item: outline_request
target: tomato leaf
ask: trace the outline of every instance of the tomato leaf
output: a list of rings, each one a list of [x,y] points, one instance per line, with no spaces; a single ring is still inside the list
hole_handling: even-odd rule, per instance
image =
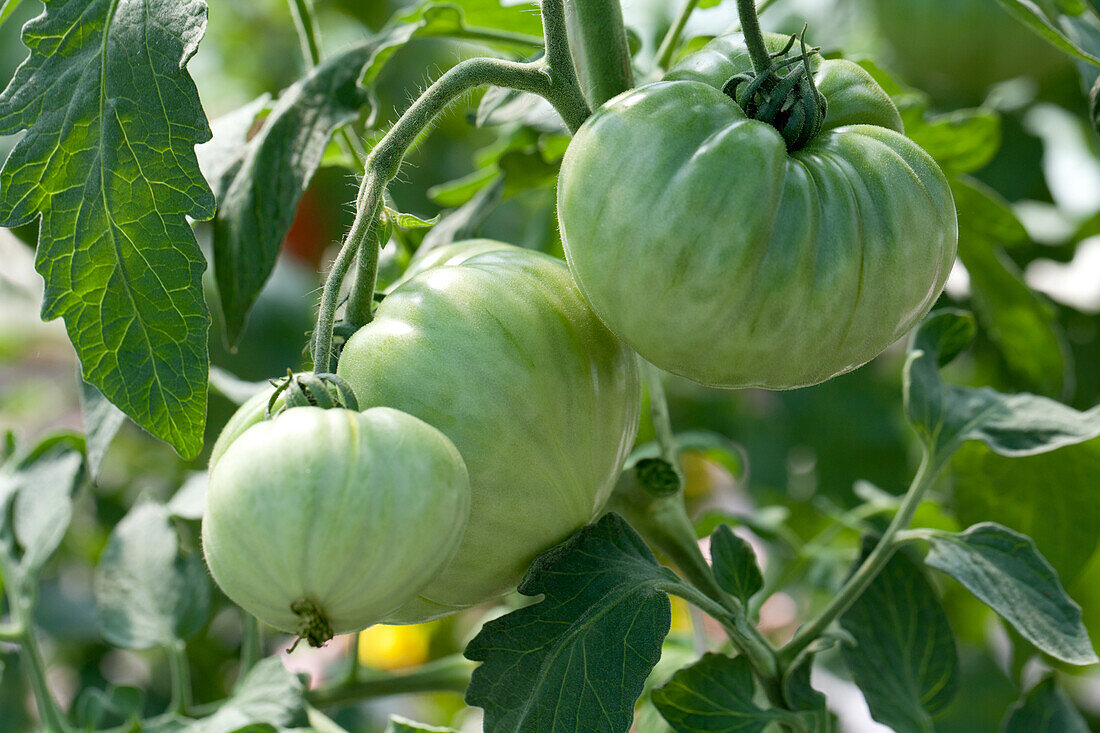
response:
[[[955,179],[951,184],[959,214],[959,257],[969,272],[973,307],[983,329],[998,348],[1008,370],[1027,389],[1050,396],[1059,396],[1063,391],[1067,369],[1065,338],[1053,307],[1024,283],[1022,273],[1000,248],[1002,243],[1008,246],[1030,239],[1005,200],[977,181]]]
[[[72,517],[72,499],[84,476],[84,442],[80,436],[72,433],[61,433],[44,439],[30,453],[14,463],[6,463],[0,471],[0,555],[13,576],[3,580],[14,586],[32,580],[60,545]]]
[[[759,708],[754,702],[755,686],[749,662],[742,656],[731,658],[721,654],[707,653],[696,663],[677,672],[668,683],[652,691],[652,701],[665,719],[677,733],[695,733],[718,730],[740,733],[759,733],[778,720],[791,720],[795,716],[784,711]]]
[[[951,462],[955,514],[965,526],[985,520],[995,521],[1025,534],[1033,539],[1045,558],[1051,562],[1066,587],[1074,584],[1100,543],[1100,507],[1095,498],[1096,481],[1100,473],[1100,438],[1039,455],[1019,458],[1008,458],[998,455],[979,443],[966,444],[956,453]]]
[[[26,130],[0,173],[0,225],[14,227],[41,216],[36,266],[46,282],[42,311],[43,319],[63,317],[87,379],[142,426],[189,458],[201,450],[206,401],[208,318],[199,281],[206,264],[186,218],[205,219],[213,215],[214,199],[199,172],[193,147],[209,138],[209,130],[194,84],[185,69],[205,29],[206,5],[202,1],[122,3],[100,0],[78,3],[48,0],[45,13],[24,26],[23,39],[32,52],[0,97],[0,135]]]
[[[125,415],[106,399],[100,391],[81,379],[81,392],[80,397],[81,409],[86,435],[86,448],[88,469],[93,479],[97,476],[107,449],[125,420]]]
[[[231,698],[213,715],[194,724],[188,728],[189,733],[232,733],[252,724],[264,724],[273,726],[275,730],[284,730],[303,726],[308,722],[303,699],[303,684],[298,678],[284,667],[277,655],[260,660],[239,682]]]
[[[721,524],[711,537],[710,550],[715,577],[719,585],[727,592],[740,599],[743,604],[748,604],[750,598],[763,587],[763,578],[752,547],[746,540],[735,534],[727,524]]]
[[[391,715],[384,733],[454,733],[453,729],[426,725],[409,720],[401,716],[395,715]]]
[[[782,681],[783,694],[785,699],[793,710],[801,711],[800,718],[808,733],[832,733],[835,729],[834,715],[826,708],[826,696],[813,688],[810,681],[812,669],[812,655],[806,655],[801,661],[790,667],[784,675]]]
[[[145,692],[138,688],[126,686],[118,686],[111,684],[105,690],[89,687],[84,689],[73,706],[75,719],[78,725],[91,730],[126,725],[132,728],[140,728],[141,715],[145,702]]]
[[[945,612],[922,569],[903,552],[897,552],[867,589],[840,619],[840,624],[856,641],[855,646],[842,645],[842,656],[856,683],[863,692],[874,719],[896,731],[932,733],[933,729],[931,717],[949,705],[957,690],[957,657],[954,637]]]
[[[1035,685],[1024,697],[1010,708],[1003,727],[1003,733],[1088,733],[1089,727],[1085,720],[1058,687],[1054,676],[1048,676]]]
[[[214,224],[213,261],[228,341],[232,344],[239,340],[248,312],[275,265],[281,245],[292,224],[300,201],[321,161],[334,130],[354,119],[369,99],[358,83],[360,71],[377,49],[376,41],[365,42],[327,60],[281,94],[257,133],[248,141],[238,164],[211,176],[217,178],[218,209]],[[227,130],[238,135],[262,104],[258,99],[232,118]],[[225,157],[207,155],[206,160]],[[210,144],[223,146],[219,140]]]
[[[96,568],[94,586],[100,631],[106,640],[118,647],[136,650],[170,646],[197,633],[206,622],[210,603],[210,588],[206,568],[196,552],[182,550],[177,531],[165,506],[149,502],[136,506],[116,525],[109,538]]]
[[[972,340],[975,329],[973,316],[961,311],[945,309],[933,313],[924,320],[913,336],[904,373],[906,414],[923,442],[936,456],[947,457],[965,441],[980,440],[1000,455],[1014,457],[1040,454],[1100,436],[1100,405],[1083,413],[1047,398],[1025,393],[1008,395],[988,388],[970,388],[943,383],[938,369],[955,358]]]
[[[1052,24],[1040,8],[1031,0],[998,0],[1003,7],[1016,19],[1053,46],[1078,59],[1100,67],[1100,59],[1081,48],[1062,31]]]
[[[1093,650],[1081,618],[1081,609],[1066,593],[1055,571],[1037,550],[1032,538],[992,522],[983,522],[958,533],[930,532],[931,549],[925,560],[926,564],[951,576],[1016,628],[1021,635],[1042,651],[1070,664],[1086,665],[1100,661]]]
[[[925,101],[899,104],[906,134],[931,155],[949,178],[961,174],[974,172],[982,168],[991,161],[1001,145],[1001,124],[999,116],[995,111],[987,109],[962,109],[939,115],[928,115]]]
[[[640,536],[617,514],[609,514],[536,559],[518,591],[525,596],[544,595],[544,600],[488,622],[465,650],[466,658],[484,663],[474,671],[466,696],[468,703],[485,709],[485,730],[491,733],[571,729],[577,719],[594,729],[625,732],[631,727],[635,703],[642,691],[645,678],[660,657],[662,641],[671,628],[671,602],[662,587],[679,582],[673,572],[659,565]]]

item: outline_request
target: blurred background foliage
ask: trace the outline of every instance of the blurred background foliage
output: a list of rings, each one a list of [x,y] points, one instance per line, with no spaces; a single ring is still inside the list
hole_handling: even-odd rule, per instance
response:
[[[1080,409],[1100,403],[1100,141],[1087,124],[1085,94],[1095,75],[1035,38],[990,0],[779,0],[762,18],[768,30],[796,32],[806,21],[823,52],[873,60],[900,82],[894,93],[912,135],[951,132],[940,151],[972,161],[957,168],[963,257],[940,303],[975,309],[981,328],[976,347],[949,372],[956,382],[1046,393]],[[763,605],[760,623],[778,640],[790,635],[811,599],[834,588],[859,550],[856,531],[826,529],[871,496],[902,493],[919,457],[902,415],[900,344],[860,370],[813,388],[789,392],[716,391],[673,379],[669,385],[673,423],[680,430],[712,430],[737,443],[736,460],[697,452],[685,458],[688,496],[698,517],[735,516],[753,537],[770,576],[795,568],[790,586]],[[536,104],[490,92],[452,110],[409,156],[391,193],[400,210],[443,220],[431,233],[408,231],[386,248],[382,276],[393,279],[412,248],[481,235],[560,254],[554,209],[554,174],[566,141],[557,122]],[[143,687],[147,712],[160,711],[169,697],[162,655],[111,649],[98,637],[90,578],[111,529],[141,495],[166,501],[205,461],[183,462],[168,448],[129,424],[114,441],[94,489],[83,494],[61,551],[44,575],[39,612],[56,694],[67,708],[83,690],[111,685]],[[917,523],[952,528],[989,518],[1032,534],[1084,611],[1093,640],[1100,637],[1100,442],[1008,465],[979,446],[962,450]],[[349,224],[356,180],[347,166],[331,165],[320,169],[301,204],[278,266],[250,315],[242,342],[233,350],[211,329],[212,364],[245,381],[260,381],[301,366],[319,285],[317,273]],[[0,232],[0,424],[28,442],[53,429],[81,427],[77,368],[60,322],[42,324],[37,315],[41,283],[33,271],[33,231]],[[305,72],[285,0],[219,0],[211,4],[208,33],[191,68],[212,121],[265,93],[276,95]],[[1031,653],[968,594],[946,580],[941,587],[960,646],[964,694],[937,720],[936,731],[994,731],[1017,693],[1014,677]],[[342,673],[350,653],[368,668],[399,669],[459,651],[486,613],[481,609],[420,627],[374,627],[358,637],[282,659],[293,670],[311,672],[314,684]],[[356,125],[367,140],[395,118],[430,80],[465,56],[497,52],[475,42],[425,38],[412,41],[393,54],[376,82],[374,110]],[[225,599],[217,596],[208,626],[188,646],[198,704],[223,698],[236,678],[241,617]],[[353,730],[375,730],[395,709],[430,723],[477,726],[457,694],[439,692],[348,707],[333,717]],[[398,0],[316,0],[327,51],[370,36],[404,5]],[[652,55],[680,4],[657,0],[625,0],[626,20],[638,43],[638,78],[653,78]],[[0,643],[0,731],[28,730],[32,711],[14,647]],[[848,731],[876,730],[839,666],[827,664],[814,683],[829,693]],[[25,54],[17,29],[41,7],[28,0],[0,31],[0,78],[8,79]],[[736,22],[735,3],[726,0],[697,11],[687,29],[693,47]],[[1067,670],[1069,691],[1094,725],[1100,725],[1100,674]],[[210,399],[208,447],[235,405],[213,389]],[[686,608],[677,606],[670,649],[690,638],[692,625]],[[1076,33],[1100,53],[1100,30],[1080,23]],[[182,534],[194,547],[198,522],[179,520]],[[216,312],[216,292],[208,272],[208,299]],[[198,224],[199,240],[209,244],[209,225]],[[0,156],[15,142],[0,137]],[[813,554],[798,548],[814,537]]]

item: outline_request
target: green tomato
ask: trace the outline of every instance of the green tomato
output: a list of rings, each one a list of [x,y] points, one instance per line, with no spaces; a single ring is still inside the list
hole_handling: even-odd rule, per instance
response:
[[[461,451],[470,473],[472,500],[469,526],[452,563],[423,590],[416,601],[388,617],[390,623],[416,623],[486,601],[514,588],[536,555],[561,542],[600,514],[635,437],[641,391],[635,356],[609,333],[584,303],[564,263],[547,255],[504,245],[500,251],[482,252],[458,264],[430,268],[386,296],[373,319],[346,343],[337,372],[351,384],[362,407],[384,405],[403,410],[442,430]]]
[[[776,129],[748,117],[718,86],[751,66],[739,37],[722,37],[684,61],[664,80],[623,93],[595,112],[573,138],[562,164],[558,193],[560,225],[570,267],[589,304],[612,331],[654,365],[709,386],[784,389],[813,385],[863,365],[900,337],[926,314],[940,293],[954,261],[957,243],[956,211],[947,181],[930,156],[901,133],[900,117],[888,97],[862,68],[848,61],[821,61],[814,77],[829,106],[824,129],[802,149],[790,153]],[[772,36],[773,49],[784,39]]]
[[[281,630],[297,633],[316,645],[336,634],[359,630],[377,622],[415,596],[452,559],[466,527],[470,505],[469,479],[462,459],[452,442],[436,429],[414,417],[382,406],[359,413],[348,410],[298,407],[248,428],[232,441],[211,470],[202,527],[203,551],[214,579],[230,599],[265,622]]]
[[[982,102],[992,84],[1025,75],[1044,85],[1073,74],[1073,66],[1068,57],[1040,38],[993,0],[873,0],[870,4],[876,37],[885,42],[887,59],[906,81],[931,94],[937,101],[950,106],[972,105]],[[1039,0],[1039,6],[1051,5],[1044,0]]]
[[[397,278],[389,289],[391,291],[424,271],[439,266],[460,264],[473,257],[483,253],[513,248],[512,246],[495,240],[487,239],[470,239],[444,245],[425,251],[418,250],[401,276]]]

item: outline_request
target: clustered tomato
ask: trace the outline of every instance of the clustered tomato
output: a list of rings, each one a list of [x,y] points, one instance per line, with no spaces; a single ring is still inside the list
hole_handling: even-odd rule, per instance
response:
[[[742,38],[724,35],[684,60],[663,79],[622,94],[599,108],[577,132],[564,157],[558,191],[559,216],[568,262],[487,239],[454,244],[418,256],[382,300],[372,320],[346,341],[337,369],[364,411],[274,406],[277,417],[266,421],[270,390],[245,404],[224,429],[210,460],[210,492],[202,533],[210,569],[229,597],[270,624],[314,640],[378,622],[416,623],[482,603],[513,589],[534,558],[600,515],[636,436],[640,396],[636,353],[662,368],[710,386],[788,388],[814,384],[864,364],[913,326],[933,305],[953,263],[957,241],[955,209],[947,181],[931,158],[904,135],[898,110],[866,71],[852,62],[804,58],[828,109],[819,133],[787,139],[767,123],[750,118],[723,89],[729,79],[753,68]],[[771,51],[782,49],[786,37],[768,36]]]

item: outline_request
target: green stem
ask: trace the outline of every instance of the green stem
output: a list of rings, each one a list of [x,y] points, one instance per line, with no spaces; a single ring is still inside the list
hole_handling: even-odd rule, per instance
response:
[[[303,55],[309,67],[317,66],[321,61],[322,56],[319,32],[317,27],[314,10],[312,6],[312,0],[290,0],[290,7],[302,48]]]
[[[16,594],[10,594],[9,598],[12,602],[12,609],[16,626],[23,631],[17,641],[20,645],[22,655],[43,727],[47,731],[67,731],[69,728],[49,689],[46,676],[46,665],[31,622],[33,604],[22,599],[16,598]]]
[[[240,677],[248,673],[263,656],[262,632],[257,618],[248,612],[242,611],[242,623],[241,664]]]
[[[307,693],[307,699],[311,705],[319,708],[356,702],[365,699],[397,694],[432,691],[446,691],[463,692],[469,684],[470,675],[476,665],[457,654],[430,662],[410,671],[397,673],[373,672],[369,675],[363,674],[354,682],[346,682],[333,687],[315,689]]]
[[[836,594],[814,619],[799,628],[795,635],[779,652],[780,664],[785,667],[795,660],[802,651],[821,635],[831,623],[843,614],[866,589],[888,561],[898,546],[897,535],[907,528],[924,495],[933,483],[941,465],[931,453],[926,452],[918,470],[894,518],[872,551]]]
[[[20,642],[24,634],[24,630],[21,625],[12,623],[0,626],[0,641],[12,643]]]
[[[167,653],[171,682],[171,698],[168,711],[173,714],[186,715],[192,703],[190,673],[184,642],[180,641],[168,647]]]
[[[488,84],[536,94],[548,100],[573,132],[590,114],[570,63],[561,0],[545,0],[541,7],[547,50],[543,60],[523,63],[493,58],[475,58],[462,61],[443,74],[403,114],[369,154],[357,198],[355,219],[324,286],[314,339],[314,371],[330,371],[333,328],[340,290],[348,270],[360,249],[366,253],[359,257],[358,276],[349,297],[348,322],[357,328],[370,320],[377,269],[378,244],[374,240],[386,186],[397,175],[405,153],[439,114],[468,91]]]
[[[651,419],[655,430],[658,445],[663,459],[680,475],[679,460],[679,453],[671,423],[671,418],[663,382],[664,373],[659,368],[642,359],[638,359],[649,391]],[[681,475],[680,489],[683,483]]]
[[[750,56],[754,71],[758,75],[764,72],[771,64],[771,58],[765,43],[758,17],[758,12],[754,0],[738,0],[738,10],[741,28]]]
[[[565,11],[574,65],[586,98],[594,110],[609,99],[633,87],[634,83],[629,47],[622,15],[620,0],[565,0]]]
[[[669,65],[685,26],[690,16],[697,7],[699,0],[688,0],[677,17],[662,41],[657,53],[657,66],[661,69],[667,69]]]
[[[354,684],[359,678],[361,667],[359,655],[359,650],[362,639],[362,632],[358,632],[354,636],[351,646],[348,671],[345,680],[345,684]]]

